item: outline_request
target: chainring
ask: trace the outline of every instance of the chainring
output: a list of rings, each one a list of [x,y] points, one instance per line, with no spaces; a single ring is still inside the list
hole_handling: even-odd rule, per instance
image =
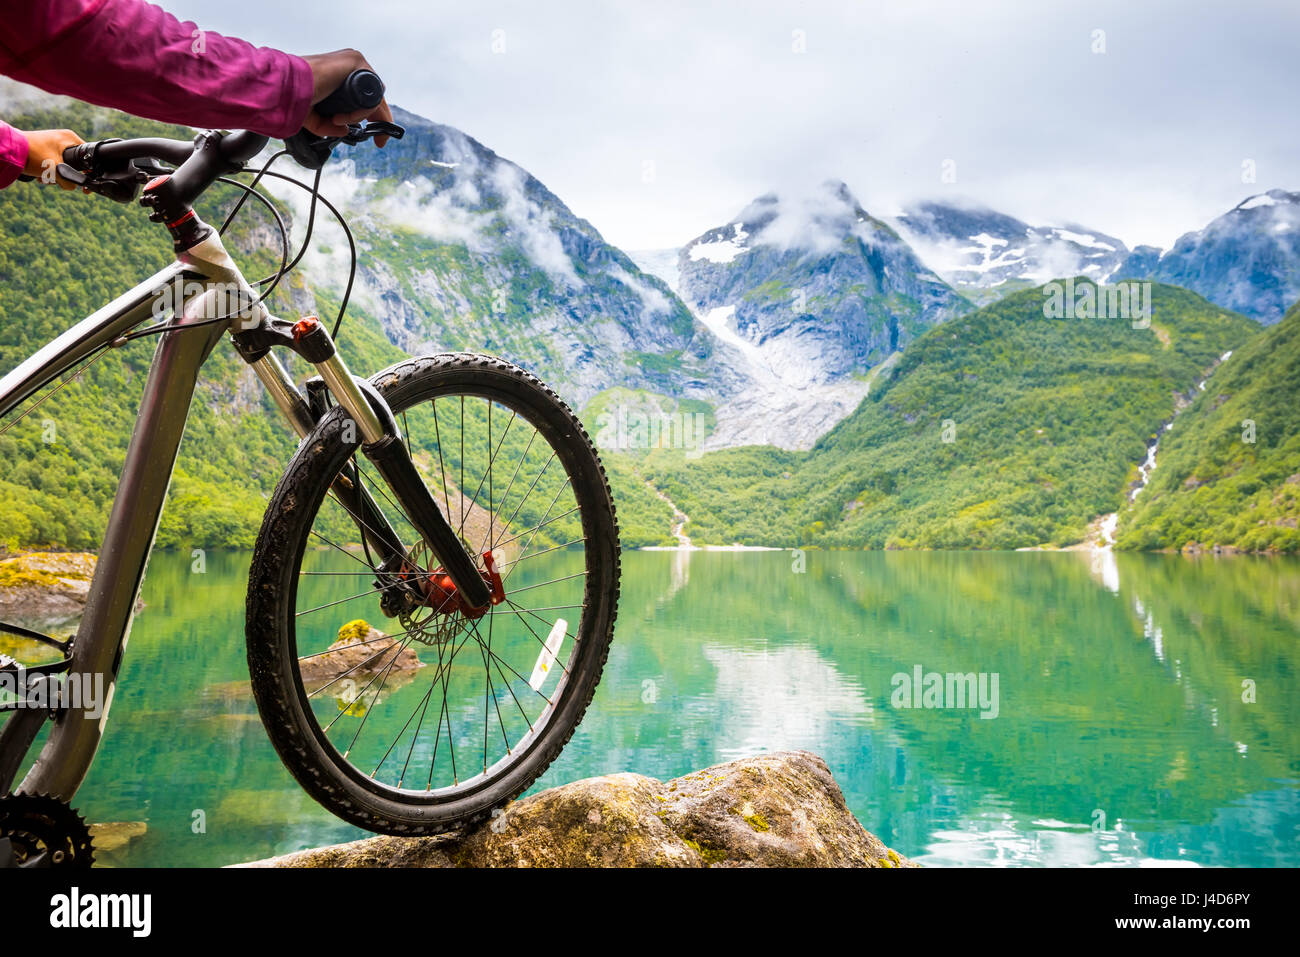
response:
[[[8,866],[28,868],[55,868],[82,869],[91,867],[94,859],[93,841],[87,824],[73,808],[59,799],[46,795],[9,794],[0,798],[0,856],[6,857]],[[9,846],[6,850],[3,843],[7,840]]]

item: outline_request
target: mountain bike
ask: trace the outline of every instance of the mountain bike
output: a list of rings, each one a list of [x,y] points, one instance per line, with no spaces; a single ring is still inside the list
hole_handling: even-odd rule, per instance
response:
[[[200,369],[225,335],[267,391],[299,443],[270,499],[251,560],[246,607],[247,655],[253,698],[284,766],[313,798],[340,818],[373,832],[430,835],[482,821],[533,783],[565,746],[590,703],[607,657],[617,609],[620,557],[616,516],[603,466],[581,422],[554,392],[526,370],[500,358],[467,353],[414,356],[365,378],[351,374],[336,345],[356,270],[356,245],[341,213],[319,193],[320,170],[337,146],[405,132],[396,124],[369,122],[334,140],[301,131],[257,170],[247,165],[267,149],[268,137],[247,131],[202,131],[191,142],[158,138],[98,141],[68,148],[58,172],[87,191],[126,203],[137,200],[171,235],[176,261],[60,334],[0,380],[0,418],[109,351],[153,335],[157,342],[79,627],[66,640],[11,622],[0,629],[59,656],[29,667],[0,655],[0,671],[16,689],[0,740],[0,862],[22,866],[89,865],[94,853],[83,821],[69,806],[99,747]],[[315,315],[284,321],[268,312],[267,297],[310,244],[318,201],[338,219],[352,248],[351,272],[332,331]],[[223,244],[222,234],[248,198],[260,202],[280,229],[280,269],[250,283]],[[306,236],[295,259],[280,209],[259,186],[274,178],[312,194]],[[321,113],[374,107],[384,92],[378,77],[360,70],[323,105]],[[220,230],[200,220],[194,203],[218,182],[242,191]],[[311,186],[269,167],[287,153],[316,175]],[[97,704],[58,692],[99,679],[108,694]],[[286,349],[315,372],[297,382],[276,352]]]

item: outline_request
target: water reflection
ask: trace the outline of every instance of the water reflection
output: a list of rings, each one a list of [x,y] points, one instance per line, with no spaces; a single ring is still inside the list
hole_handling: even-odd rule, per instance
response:
[[[807,553],[806,573],[795,573],[789,553],[627,553],[618,631],[603,680],[583,726],[538,787],[625,769],[664,779],[755,751],[805,747],[823,755],[863,824],[901,852],[927,864],[1140,866],[1154,862],[1237,866],[1300,866],[1300,563],[1294,561],[1121,554]],[[360,836],[315,806],[294,784],[266,740],[247,689],[242,617],[245,556],[210,556],[206,575],[192,575],[185,556],[159,555],[153,561],[104,747],[79,802],[92,821],[148,821],[148,830],[109,856],[110,862],[146,865],[222,864]],[[1000,675],[999,717],[982,721],[975,710],[892,707],[891,676],[919,665],[928,671]],[[206,833],[192,830],[196,809],[206,811]]]

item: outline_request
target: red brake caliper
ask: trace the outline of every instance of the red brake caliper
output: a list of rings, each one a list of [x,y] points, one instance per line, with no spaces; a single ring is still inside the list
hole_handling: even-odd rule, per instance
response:
[[[441,567],[429,574],[426,584],[426,595],[425,604],[443,614],[458,612],[471,619],[477,619],[483,616],[490,606],[475,609],[464,604],[454,583]],[[501,576],[497,568],[493,554],[490,550],[483,553],[485,567],[480,573],[489,586],[491,595],[490,604],[495,605],[506,600]]]

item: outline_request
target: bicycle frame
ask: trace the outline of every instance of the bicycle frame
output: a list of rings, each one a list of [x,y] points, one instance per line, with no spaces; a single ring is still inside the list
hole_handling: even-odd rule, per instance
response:
[[[43,749],[17,791],[44,794],[70,801],[88,772],[102,737],[148,558],[152,548],[201,367],[225,332],[257,325],[270,318],[214,232],[203,242],[180,254],[176,261],[72,327],[0,379],[0,417],[102,347],[153,316],[155,304],[171,284],[188,280],[202,283],[203,293],[189,298],[172,322],[177,331],[160,333],[83,613],[73,646],[67,681],[104,674],[104,696],[95,719],[88,714],[91,704],[65,710],[56,716]],[[251,364],[295,432],[302,437],[315,425],[312,414],[281,363],[270,352]],[[347,397],[341,397],[365,434],[383,428],[363,399],[361,409],[352,409]],[[186,329],[195,322],[229,314],[232,320]]]

